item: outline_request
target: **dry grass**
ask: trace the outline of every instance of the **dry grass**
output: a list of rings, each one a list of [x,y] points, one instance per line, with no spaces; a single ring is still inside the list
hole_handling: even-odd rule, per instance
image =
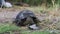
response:
[[[3,11],[11,12],[20,12],[22,10],[27,9],[33,11],[38,18],[41,22],[40,25],[43,29],[40,30],[47,30],[45,29],[50,30],[59,30],[60,32],[60,26],[59,28],[60,24],[60,11],[58,7],[54,8],[56,7],[52,8],[50,8],[38,7],[40,6],[36,7],[21,7],[17,6],[19,7],[15,6],[12,8],[6,8],[0,9],[0,11],[1,11],[5,12]],[[9,15],[8,13],[7,17]],[[14,15],[16,14],[11,14]],[[11,17],[11,16],[10,15],[10,17]]]

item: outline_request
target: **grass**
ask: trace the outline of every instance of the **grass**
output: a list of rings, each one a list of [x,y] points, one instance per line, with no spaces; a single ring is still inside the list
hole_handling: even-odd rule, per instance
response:
[[[49,13],[48,13],[49,15],[53,15],[53,14],[59,14],[59,11],[56,12],[56,9],[58,9],[58,7],[57,6],[53,8],[51,6],[50,8],[46,9],[42,7],[18,7],[18,9],[17,9],[17,7],[12,8],[12,9],[10,8],[10,9],[15,11],[15,9],[20,10],[21,9],[23,10],[25,8],[25,9],[28,9],[34,11],[34,13],[38,14],[38,15],[41,16],[39,15],[40,13],[45,13],[46,11],[49,11]],[[4,33],[4,32],[11,32],[11,34],[14,33],[12,32],[13,30],[20,30],[20,28],[14,25],[11,24],[0,24],[0,33]],[[48,31],[45,31],[45,30],[44,31],[21,31],[22,34],[51,34]],[[48,25],[49,22],[48,21],[46,21],[46,23],[44,22],[44,24],[47,24],[48,26],[50,26]],[[4,9],[6,11],[8,9],[8,11],[10,10],[8,8]],[[44,20],[47,20],[48,18]],[[46,26],[43,26],[46,27]],[[45,12],[44,11],[45,11]],[[50,12],[51,12],[51,13]],[[47,13],[46,13],[47,14]],[[49,13],[50,13],[50,14]],[[57,27],[57,26],[56,26]],[[52,27],[53,28],[53,27]]]
[[[7,32],[14,30],[19,30],[19,27],[15,26],[16,25],[6,24],[0,24],[0,33]]]
[[[19,30],[18,31],[20,30],[20,28],[14,25],[10,24],[0,24],[0,33],[10,32],[10,34],[14,34],[16,32],[11,32],[17,30],[15,31]],[[21,31],[22,34],[49,34],[49,32],[45,31],[30,31],[30,33],[28,29],[28,31],[23,31],[25,30]],[[19,32],[17,32],[19,33],[21,33]]]
[[[26,32],[22,32],[22,34],[51,34],[47,31],[34,31],[28,32],[30,31],[24,31]]]

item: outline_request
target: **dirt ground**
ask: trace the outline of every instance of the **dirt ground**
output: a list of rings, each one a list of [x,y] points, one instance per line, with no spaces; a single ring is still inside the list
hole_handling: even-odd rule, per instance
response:
[[[60,30],[59,26],[60,28],[60,11],[52,10],[45,10],[41,12],[40,10],[36,9],[36,11],[33,7],[33,9],[31,8],[29,9],[28,7],[26,8],[33,11],[38,18],[41,22],[40,25],[43,27],[41,28],[46,28],[53,29],[54,31],[54,29],[58,30],[59,29]],[[24,7],[17,8],[17,7],[13,8],[0,8],[0,23],[12,22],[16,17],[17,15],[20,11],[25,9],[26,7],[22,8]],[[23,30],[22,28],[24,27],[20,28]],[[35,11],[36,12],[34,12],[34,11]],[[39,11],[40,11],[40,12],[39,13]]]

